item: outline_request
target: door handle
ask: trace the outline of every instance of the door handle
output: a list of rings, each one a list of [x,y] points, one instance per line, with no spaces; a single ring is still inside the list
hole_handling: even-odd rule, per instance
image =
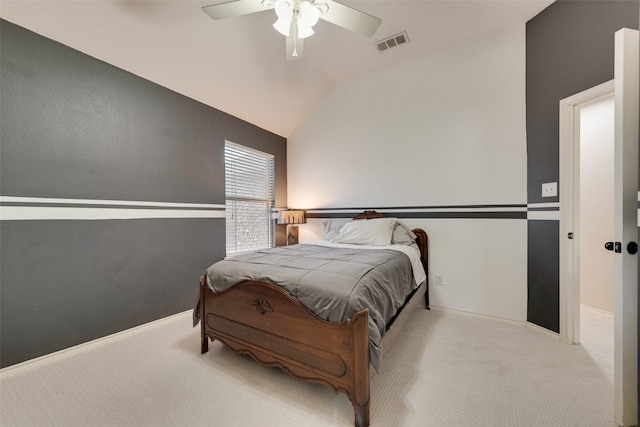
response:
[[[604,246],[606,250],[612,251],[612,250],[616,253],[621,253],[622,251],[622,246],[621,242],[606,242]]]
[[[637,253],[638,251],[638,246],[636,242],[629,242],[627,246],[627,252],[632,255]]]

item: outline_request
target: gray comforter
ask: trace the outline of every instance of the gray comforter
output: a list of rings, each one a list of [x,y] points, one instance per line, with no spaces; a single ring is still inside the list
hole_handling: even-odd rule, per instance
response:
[[[389,249],[375,250],[327,247],[308,244],[291,246],[266,249],[234,256],[214,264],[207,269],[206,275],[207,285],[215,292],[221,292],[244,280],[266,281],[281,286],[287,290],[318,316],[331,322],[342,322],[363,308],[369,308],[369,328],[371,364],[377,372],[381,362],[380,340],[386,329],[386,325],[405,301],[406,296],[416,287],[410,260],[404,253]]]

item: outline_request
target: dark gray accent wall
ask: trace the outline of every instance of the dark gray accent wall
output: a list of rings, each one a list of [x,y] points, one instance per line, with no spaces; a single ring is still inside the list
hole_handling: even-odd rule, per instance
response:
[[[274,154],[276,167],[276,206],[286,206],[286,139],[13,24],[0,19],[0,196],[217,204],[224,205],[224,139]],[[0,221],[0,362],[3,367],[152,321],[191,308],[196,294],[199,277],[206,267],[225,256],[225,218],[194,218],[111,220],[60,220]]]
[[[614,70],[614,33],[624,27],[638,29],[638,1],[575,1],[558,0],[526,24],[526,97],[528,176],[528,203],[559,201],[558,198],[541,198],[541,183],[559,181],[559,101],[567,97],[612,79]]]
[[[612,79],[614,63],[614,33],[622,27],[638,29],[638,1],[576,1],[558,0],[526,24],[526,111],[528,174],[528,203],[557,202],[558,198],[541,198],[541,184],[547,182],[559,182],[559,100]],[[552,233],[543,221],[532,221],[529,225],[529,266],[535,270],[529,272],[529,285],[528,320],[558,333],[559,306],[557,297],[559,285],[559,264],[557,259],[559,239],[558,232]]]
[[[557,332],[559,331],[559,286],[544,286],[558,281],[559,261],[559,244],[558,240],[559,222],[547,220],[528,220],[528,252],[527,275],[528,279],[527,300],[528,304],[527,317],[528,321]]]
[[[286,144],[283,138],[146,80],[5,21],[0,21],[2,40],[1,60],[2,156],[0,166],[2,170],[1,195],[74,198],[162,201],[205,203],[224,203],[224,139],[276,154],[278,199],[286,205]]]
[[[188,309],[195,301],[199,274],[214,260],[224,257],[224,248],[217,242],[223,239],[225,230],[224,219],[141,219],[136,220],[64,221],[0,221],[2,265],[1,279],[2,283],[2,363],[3,367],[113,333]]]

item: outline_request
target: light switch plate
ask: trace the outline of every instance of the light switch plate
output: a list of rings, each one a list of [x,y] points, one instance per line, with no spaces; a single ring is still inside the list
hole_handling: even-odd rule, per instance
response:
[[[553,197],[557,196],[557,182],[551,182],[549,183],[543,183],[542,186],[542,197]]]

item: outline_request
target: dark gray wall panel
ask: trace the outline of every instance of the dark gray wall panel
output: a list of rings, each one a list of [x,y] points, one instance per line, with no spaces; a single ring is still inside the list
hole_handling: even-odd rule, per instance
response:
[[[555,332],[559,332],[559,222],[547,220],[529,220],[528,225],[528,299],[527,320],[533,323]]]
[[[638,29],[638,1],[571,1],[559,0],[528,22],[526,28],[526,76],[528,168],[528,203],[557,201],[559,198],[541,198],[541,183],[559,181],[559,100],[609,80],[613,79],[614,49],[614,33],[622,27]]]
[[[222,143],[212,130],[222,118],[210,114],[210,108],[62,45],[48,40],[3,21],[2,26],[2,142],[2,194],[44,197],[172,201],[222,203],[224,199],[224,165],[221,161]]]
[[[204,203],[224,203],[224,169],[223,154],[224,140],[233,138],[236,143],[252,146],[277,155],[279,189],[286,189],[286,144],[283,138],[60,44],[44,38],[5,21],[1,21],[2,76],[0,81],[2,118],[2,194],[41,197],[141,200]]]
[[[2,367],[113,333],[191,308],[197,294],[199,277],[211,263],[223,258],[225,228],[224,219],[146,219],[140,220],[66,221],[0,221],[2,265],[0,279]]]
[[[286,206],[286,139],[5,21],[0,19],[0,144],[0,196],[224,204],[224,139],[274,154],[276,163],[276,205]],[[163,219],[60,221],[0,221],[1,363],[6,366],[186,310],[193,304],[199,276],[209,264],[221,258],[225,251],[224,219]],[[199,217],[197,208],[181,207]],[[150,208],[149,218],[157,216]]]
[[[541,198],[541,183],[559,181],[559,100],[612,79],[614,59],[614,33],[622,27],[638,29],[639,1],[574,1],[558,0],[526,24],[526,107],[528,179],[528,203],[558,202],[559,198]],[[557,304],[558,286],[557,272],[558,266],[558,236],[549,230],[541,235],[532,234],[530,229],[529,237],[535,243],[529,242],[529,265],[536,269],[529,272],[529,293],[528,316],[530,321],[556,331],[560,308]]]

